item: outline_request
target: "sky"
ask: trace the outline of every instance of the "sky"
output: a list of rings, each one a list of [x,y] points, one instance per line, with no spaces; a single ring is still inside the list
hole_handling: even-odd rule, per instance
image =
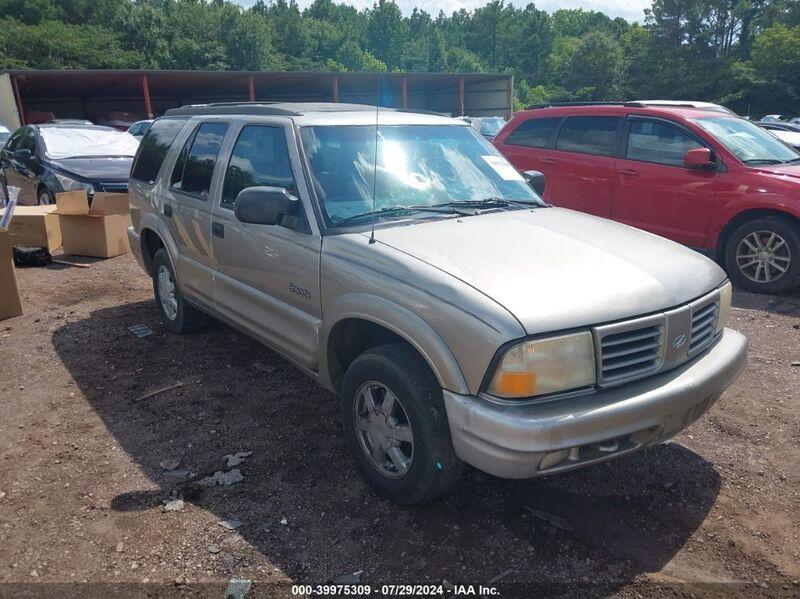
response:
[[[586,10],[594,10],[603,12],[612,17],[622,17],[632,21],[642,22],[644,17],[643,10],[650,7],[652,0],[537,0],[535,4],[537,8],[552,12],[561,8],[582,8]],[[415,6],[433,15],[437,15],[440,9],[449,14],[463,7],[469,10],[485,5],[488,0],[396,0],[404,14],[408,15]],[[370,7],[374,4],[374,0],[337,0],[354,6],[360,9]],[[253,4],[256,0],[235,0],[238,4],[247,7]],[[510,3],[522,7],[529,3],[529,0],[515,0]],[[297,0],[300,7],[305,9],[313,0]]]

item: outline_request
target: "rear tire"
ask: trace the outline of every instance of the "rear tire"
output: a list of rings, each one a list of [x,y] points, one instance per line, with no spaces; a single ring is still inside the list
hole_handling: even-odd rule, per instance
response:
[[[341,407],[345,436],[360,473],[378,493],[396,503],[406,505],[430,501],[446,493],[457,481],[463,469],[463,462],[456,456],[452,442],[440,385],[424,360],[409,345],[394,343],[371,349],[356,358],[345,374],[342,388]]]
[[[735,228],[728,237],[724,250],[724,263],[729,276],[737,287],[747,291],[770,294],[783,292],[796,286],[800,277],[800,228],[795,224],[781,218],[764,217],[749,220]]]
[[[162,248],[156,251],[153,260],[153,280],[155,300],[163,323],[170,332],[178,334],[193,332],[201,329],[206,325],[207,321],[205,314],[187,302],[180,291],[170,259],[165,249]]]

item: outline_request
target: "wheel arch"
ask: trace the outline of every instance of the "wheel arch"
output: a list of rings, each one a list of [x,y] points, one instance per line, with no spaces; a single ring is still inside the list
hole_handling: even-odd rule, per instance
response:
[[[176,278],[180,277],[176,266],[177,246],[171,234],[163,222],[150,213],[143,215],[138,226],[139,240],[142,258],[142,262],[148,274],[152,276],[152,262],[156,251],[161,248],[164,248],[169,256],[172,263]]]
[[[335,392],[339,393],[344,373],[351,362],[364,351],[382,344],[400,341],[406,343],[418,353],[430,368],[442,388],[463,394],[468,393],[468,387],[463,374],[448,346],[433,328],[413,312],[388,300],[368,294],[351,294],[338,299],[327,311],[320,337],[320,377],[323,384]]]
[[[800,227],[800,218],[790,212],[774,208],[753,208],[738,212],[729,219],[718,233],[715,252],[718,260],[723,260],[726,245],[731,235],[735,229],[747,221],[759,218],[773,218],[780,219]]]

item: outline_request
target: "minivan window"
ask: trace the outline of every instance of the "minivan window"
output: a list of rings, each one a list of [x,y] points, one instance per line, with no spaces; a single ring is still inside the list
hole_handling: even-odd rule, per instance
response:
[[[763,129],[744,119],[733,117],[694,118],[693,121],[714,137],[745,164],[757,165],[762,164],[777,164],[794,161],[800,159],[800,154]]]
[[[505,144],[539,148],[545,148],[552,147],[552,140],[562,118],[534,118],[521,123],[504,141]]]
[[[172,182],[173,187],[185,193],[207,198],[210,189],[213,172],[222,142],[228,129],[228,123],[204,123],[199,126],[194,135],[185,145],[175,169],[173,173]]]
[[[606,156],[612,156],[616,154],[617,133],[620,117],[592,116],[575,116],[568,117],[560,130],[556,146],[556,150]]]
[[[635,120],[630,123],[626,153],[628,159],[648,162],[671,166],[684,166],[684,155],[690,150],[704,146],[691,136],[677,127],[663,122],[647,120]]]
[[[154,122],[141,141],[139,153],[130,177],[153,185],[170,147],[185,123],[186,119],[166,118]]]
[[[295,197],[297,193],[284,131],[282,127],[262,126],[246,126],[242,130],[234,146],[226,173],[223,187],[222,206],[232,208],[238,193],[245,188],[256,186],[284,187]]]

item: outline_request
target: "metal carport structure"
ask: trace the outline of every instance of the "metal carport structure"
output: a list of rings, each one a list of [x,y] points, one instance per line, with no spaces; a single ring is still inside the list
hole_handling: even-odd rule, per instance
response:
[[[183,105],[227,101],[338,101],[375,105],[380,84],[380,105],[390,107],[433,111],[456,116],[509,116],[513,110],[513,75],[502,74],[303,72],[119,70],[10,70],[0,73],[0,120],[11,126],[60,118],[83,118],[102,123],[116,124],[162,115],[167,109]]]

